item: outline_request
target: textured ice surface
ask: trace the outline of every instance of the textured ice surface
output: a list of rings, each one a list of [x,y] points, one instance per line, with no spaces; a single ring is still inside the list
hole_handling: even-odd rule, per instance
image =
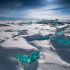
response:
[[[55,42],[55,45],[52,38],[50,37],[51,38],[46,40],[42,38],[46,37],[44,36],[51,35],[49,36],[53,35],[51,36],[56,37],[59,35],[56,36],[56,27],[51,27],[48,25],[42,26],[44,25],[38,24],[37,24],[33,23],[35,24],[25,25],[21,26],[17,24],[13,25],[14,24],[10,24],[10,26],[5,26],[0,27],[0,70],[70,70],[70,49],[59,49],[59,45],[60,47],[64,45],[62,43],[60,44]],[[38,50],[36,49],[40,50],[40,58],[39,60],[27,65],[25,64],[23,64],[15,59],[16,58],[12,57],[15,53],[18,53],[16,52],[15,52],[18,48],[23,49],[17,52],[19,53],[21,51],[24,53],[22,54],[27,53],[28,55],[29,51],[34,50]],[[67,28],[67,30],[65,30],[63,34],[64,34],[66,38],[69,38],[70,36],[70,32],[69,34],[70,28]],[[59,29],[66,27],[66,25],[62,26],[57,26],[58,30]],[[40,40],[39,41],[40,36],[40,34],[42,39]],[[26,31],[26,32],[23,31],[27,30]],[[62,34],[61,32],[60,36]],[[33,40],[28,40],[31,39]],[[49,40],[51,39],[52,41]],[[13,52],[14,54],[12,54]],[[20,33],[22,34],[19,34]],[[36,35],[38,36],[35,36]]]

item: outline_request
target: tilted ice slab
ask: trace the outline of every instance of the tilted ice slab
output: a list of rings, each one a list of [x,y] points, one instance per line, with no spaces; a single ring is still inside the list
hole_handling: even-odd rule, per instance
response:
[[[0,34],[0,38],[6,38],[4,39],[9,38],[10,38],[14,36],[14,35],[18,35],[18,32],[9,32],[1,31]]]
[[[2,44],[1,42],[1,46],[3,46],[5,48],[18,48],[22,49],[31,50],[32,49],[36,50],[38,49],[29,44],[28,43],[26,40],[21,37],[14,37],[16,38],[6,39]]]
[[[39,48],[40,47],[41,47],[40,52],[40,57],[39,61],[40,65],[42,62],[43,64],[46,63],[52,63],[61,65],[65,65],[70,66],[70,64],[62,59],[61,58],[58,54],[56,49],[54,47],[49,40],[45,40],[41,41],[35,40],[36,41],[32,41],[29,43]],[[52,50],[51,48],[52,46]]]

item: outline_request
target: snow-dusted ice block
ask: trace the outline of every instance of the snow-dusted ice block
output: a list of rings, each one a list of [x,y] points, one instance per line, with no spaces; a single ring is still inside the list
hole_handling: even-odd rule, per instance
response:
[[[18,32],[9,32],[1,31],[0,34],[0,38],[4,38],[4,39],[8,38],[12,38],[14,35],[18,35]]]
[[[38,49],[29,44],[28,43],[24,38],[18,36],[18,37],[13,38],[9,39],[6,39],[2,44],[1,42],[1,46],[3,46],[5,48],[18,48],[22,49],[31,50],[32,49],[36,50]]]

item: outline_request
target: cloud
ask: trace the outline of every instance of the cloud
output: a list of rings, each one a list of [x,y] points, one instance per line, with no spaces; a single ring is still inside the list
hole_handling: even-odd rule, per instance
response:
[[[28,16],[25,16],[32,19],[55,19],[66,20],[70,19],[70,15],[69,14],[67,15],[62,14],[62,11],[43,11],[39,12],[41,11],[35,11],[33,10],[29,12]]]
[[[18,9],[30,8],[34,8],[41,7],[45,5],[45,4],[46,3],[41,0],[0,0],[0,8],[2,8],[6,9],[4,8],[9,9],[15,9],[20,8]]]
[[[59,4],[63,5],[70,6],[70,0],[57,0],[56,2]]]
[[[36,8],[40,8],[46,5],[44,1],[41,0],[0,0],[0,17],[6,17],[7,16],[7,17],[14,17],[15,16],[15,17],[22,17],[23,14],[25,16],[25,15],[28,15],[26,14],[28,12],[29,9],[36,9]],[[26,13],[25,12],[26,12]]]
[[[69,18],[70,14],[69,11],[70,13],[70,0],[0,0],[0,17],[18,17],[25,18],[23,17],[34,18],[48,18],[57,17],[55,18],[59,17],[57,18],[61,17],[64,18],[62,17],[67,17],[68,16]]]

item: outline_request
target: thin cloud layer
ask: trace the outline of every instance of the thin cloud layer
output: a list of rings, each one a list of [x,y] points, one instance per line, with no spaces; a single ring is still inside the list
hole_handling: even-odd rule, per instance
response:
[[[58,15],[59,16],[61,17],[61,16],[65,18],[66,17],[68,16],[69,18],[70,14],[69,11],[70,13],[70,0],[0,0],[0,17],[18,17],[25,18],[23,17],[34,18],[40,18],[38,17],[43,18],[41,17],[45,18],[48,17],[48,18],[52,16],[54,19],[54,15],[56,19]]]

